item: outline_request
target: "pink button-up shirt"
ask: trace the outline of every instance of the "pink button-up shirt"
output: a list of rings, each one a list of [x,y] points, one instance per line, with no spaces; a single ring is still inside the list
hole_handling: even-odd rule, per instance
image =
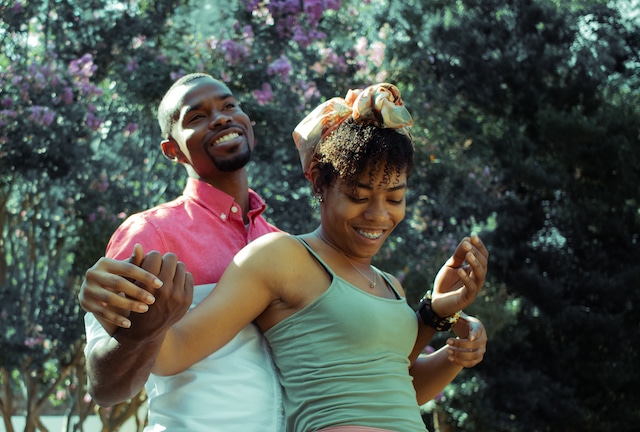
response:
[[[149,401],[149,425],[144,431],[275,431],[284,431],[281,392],[266,343],[258,329],[251,324],[224,347],[182,373],[169,377],[151,376],[146,385]],[[238,251],[252,240],[277,229],[268,223],[261,215],[265,207],[264,201],[254,192],[250,190],[249,226],[244,225],[241,209],[232,197],[202,181],[189,179],[183,195],[175,200],[131,216],[119,227],[110,240],[106,256],[118,259],[127,259],[131,254],[135,243],[140,243],[146,251],[173,252],[193,275],[195,286],[193,305],[197,304],[212,290],[227,266]],[[110,337],[90,313],[86,315],[87,351],[99,340]]]

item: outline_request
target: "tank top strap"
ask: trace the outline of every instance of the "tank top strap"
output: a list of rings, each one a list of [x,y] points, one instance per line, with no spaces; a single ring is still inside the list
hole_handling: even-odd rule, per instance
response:
[[[335,277],[335,273],[332,270],[322,259],[311,247],[305,240],[298,236],[292,236],[301,242],[310,253],[319,263],[331,277],[332,281]]]
[[[322,259],[311,247],[305,240],[298,236],[292,236],[301,242],[315,259],[319,262],[331,277],[332,279],[335,277],[335,273],[332,270]],[[381,276],[389,288],[393,293],[397,300],[403,299],[402,297],[398,292],[386,273],[373,266],[372,265],[373,271],[377,272],[377,274]]]

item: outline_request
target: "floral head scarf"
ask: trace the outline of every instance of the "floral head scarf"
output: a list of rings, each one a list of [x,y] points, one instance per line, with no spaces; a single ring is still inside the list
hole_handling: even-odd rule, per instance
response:
[[[379,83],[363,89],[349,90],[345,98],[332,98],[317,107],[298,124],[293,133],[293,138],[300,155],[303,171],[307,177],[312,165],[318,143],[350,117],[357,123],[376,126],[380,128],[395,128],[399,133],[411,136],[410,129],[413,124],[413,119],[403,103],[399,89],[395,85],[387,83]]]

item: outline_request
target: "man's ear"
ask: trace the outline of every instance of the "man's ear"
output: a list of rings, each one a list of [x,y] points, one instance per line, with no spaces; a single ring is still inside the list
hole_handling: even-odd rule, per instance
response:
[[[180,149],[178,143],[174,139],[170,138],[169,139],[163,140],[161,144],[162,151],[165,157],[172,161],[177,162],[183,162],[185,159],[184,155]]]

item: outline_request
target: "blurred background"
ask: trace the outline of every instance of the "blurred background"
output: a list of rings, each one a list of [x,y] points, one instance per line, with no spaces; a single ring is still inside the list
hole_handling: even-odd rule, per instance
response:
[[[61,416],[63,431],[79,431],[98,418],[104,432],[145,421],[145,394],[107,410],[97,408],[85,392],[83,314],[76,297],[85,271],[103,254],[110,235],[126,216],[180,195],[187,173],[163,158],[155,115],[160,98],[178,76],[201,70],[220,78],[231,88],[254,123],[257,145],[250,171],[250,185],[268,201],[268,218],[285,231],[300,233],[313,229],[318,221],[290,134],[295,126],[318,102],[382,80],[398,85],[415,121],[417,164],[410,178],[407,217],[377,258],[377,266],[401,277],[413,308],[432,283],[435,273],[463,236],[478,232],[491,252],[489,276],[482,294],[468,312],[482,319],[490,337],[484,362],[462,373],[437,399],[424,406],[424,418],[431,431],[633,431],[640,421],[640,316],[635,304],[640,298],[640,4],[639,0],[264,0],[28,1],[0,0],[0,385],[0,406],[5,430],[44,430],[43,416]],[[439,348],[447,334],[432,342]]]

